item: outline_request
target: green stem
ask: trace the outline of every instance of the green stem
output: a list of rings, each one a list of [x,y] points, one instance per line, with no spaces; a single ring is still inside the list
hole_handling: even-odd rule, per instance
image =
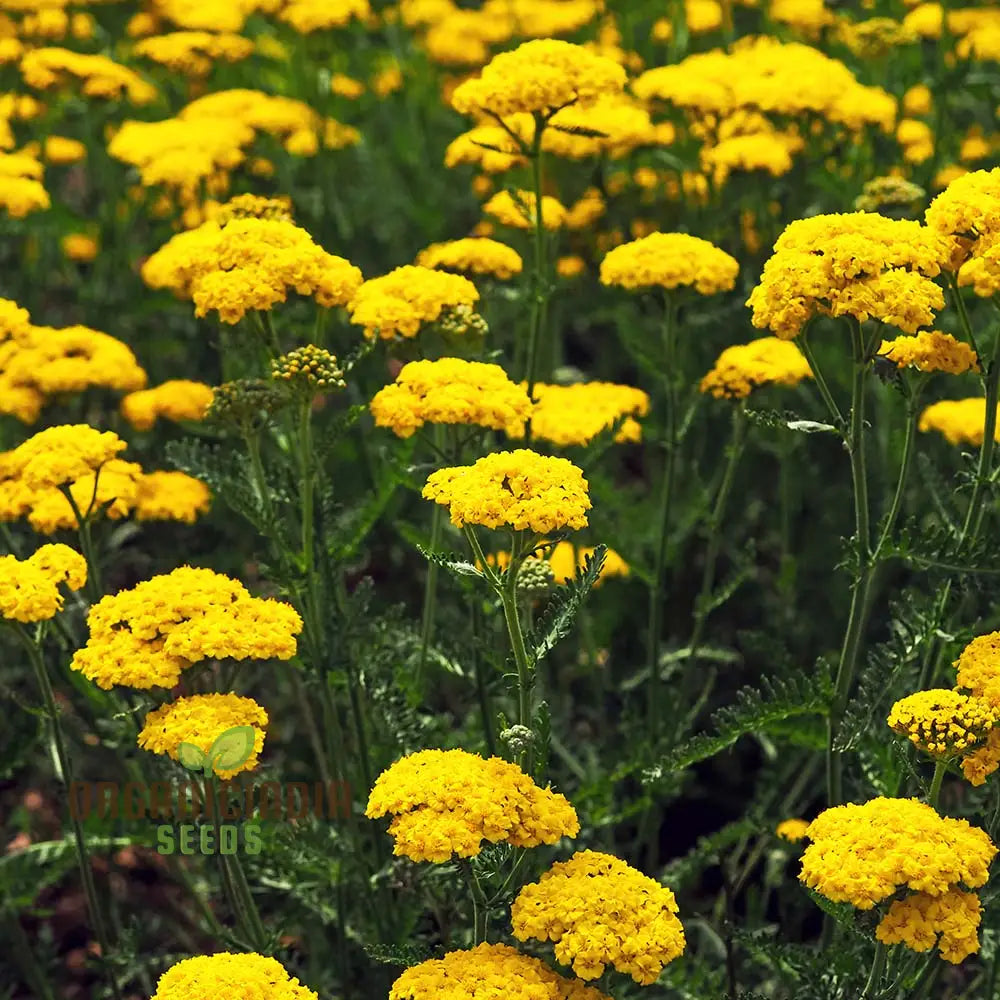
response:
[[[877,992],[885,967],[887,955],[887,950],[884,944],[877,942],[870,973],[867,981],[858,1000],[862,1000],[874,996]]]
[[[116,976],[108,963],[112,953],[97,895],[89,854],[81,821],[71,809],[71,818],[76,856],[93,927],[101,952],[101,960],[116,1000],[121,1000],[122,996]],[[10,623],[27,652],[43,697],[46,713],[51,723],[52,735],[63,783],[68,790],[73,785],[73,773],[60,722],[54,693],[39,646],[19,623]]]
[[[425,583],[421,630],[420,648],[416,676],[416,689],[421,691],[428,649],[433,634],[439,573],[439,564],[429,559]],[[444,523],[444,509],[442,505],[435,503],[432,510],[430,549],[432,555],[437,553],[440,547]],[[439,423],[433,426],[434,444],[437,451],[444,451],[445,426]]]
[[[98,602],[103,594],[100,569],[95,549],[91,529],[92,521],[91,516],[95,501],[99,468],[95,473],[94,491],[86,513],[81,512],[69,486],[65,485],[59,488],[66,498],[77,521],[78,534],[83,555],[87,564],[87,573],[86,592],[91,603]]]
[[[838,430],[842,430],[844,422],[843,416],[831,392],[813,353],[808,338],[808,331],[804,329],[797,341],[812,371],[814,381],[824,401],[831,416],[834,420]]]
[[[935,768],[928,796],[928,804],[933,808],[937,809],[938,802],[944,776],[948,767],[945,762],[940,760],[935,763]]]
[[[676,350],[676,303],[668,296],[665,305],[662,330],[664,357],[664,368],[666,452],[659,506],[657,545],[652,586],[649,597],[647,647],[647,666],[649,677],[648,716],[652,724],[658,724],[660,715],[660,649],[666,560],[674,486],[677,412],[675,360]]]
[[[9,911],[5,915],[5,921],[9,932],[8,953],[12,960],[20,967],[24,982],[39,1000],[56,1000],[44,971],[36,960],[32,945],[21,924],[19,914]]]
[[[481,613],[477,603],[478,598],[474,593],[470,599],[472,623],[472,652],[477,691],[487,752],[491,757],[497,755],[497,747],[494,726],[494,712],[491,704],[484,657],[480,653],[480,646],[482,630]]]
[[[533,397],[538,357],[538,351],[548,293],[548,284],[545,233],[543,222],[543,171],[542,136],[546,122],[541,114],[536,113],[533,139],[528,154],[531,161],[533,192],[535,198],[534,239],[534,250],[531,307],[525,379],[529,398]],[[525,447],[531,447],[531,419],[525,426]]]
[[[460,858],[459,864],[469,888],[473,903],[474,921],[474,927],[473,946],[477,945],[485,941],[488,927],[488,904],[482,888],[468,859]]]
[[[899,473],[892,501],[881,532],[872,554],[872,564],[878,564],[882,550],[891,536],[902,507],[902,503],[913,457],[920,391],[918,386],[907,402],[907,420]]]

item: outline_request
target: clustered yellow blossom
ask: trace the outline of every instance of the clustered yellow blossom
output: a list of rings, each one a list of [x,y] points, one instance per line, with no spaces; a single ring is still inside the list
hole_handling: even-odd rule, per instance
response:
[[[564,836],[575,836],[580,830],[576,812],[565,796],[539,786],[515,764],[496,757],[486,759],[465,751],[428,749],[401,758],[380,775],[370,793],[365,815],[372,819],[392,814],[389,833],[394,838],[394,854],[416,861],[446,862],[455,855],[468,858],[480,854],[483,841],[507,842],[518,848],[554,843]]]
[[[953,665],[957,668],[956,684],[959,688],[984,701],[1000,716],[1000,633],[992,632],[975,638],[967,645]],[[962,758],[962,769],[966,779],[975,786],[982,785],[988,777],[1000,767],[1000,727],[994,727],[989,733],[986,743]]]
[[[300,34],[307,34],[317,31],[345,27],[353,18],[363,22],[370,18],[372,14],[368,0],[290,0],[279,10],[278,17]]]
[[[969,955],[979,951],[978,928],[981,920],[982,906],[978,894],[951,887],[945,894],[935,895],[921,892],[892,902],[885,916],[876,929],[876,939],[884,944],[904,944],[916,952],[925,952],[937,946],[942,958],[953,964],[960,963]]]
[[[492,196],[482,208],[485,213],[494,217],[503,225],[520,229],[535,229],[537,221],[537,208],[535,195],[531,192],[523,190],[509,191],[504,189]],[[543,195],[541,202],[541,224],[544,229],[553,230],[560,229],[566,220],[567,210],[556,197]]]
[[[80,325],[61,329],[31,326],[15,337],[0,343],[0,413],[10,413],[26,423],[33,423],[49,397],[80,392],[92,386],[127,392],[140,389],[146,384],[146,374],[127,345],[104,333]]]
[[[44,167],[36,158],[26,153],[0,153],[0,208],[6,211],[9,216],[20,219],[33,212],[48,209],[52,203],[42,181]]]
[[[181,471],[169,470],[145,473],[138,480],[132,513],[138,521],[167,520],[193,524],[198,516],[207,512],[211,504],[211,494],[205,483]]]
[[[47,90],[62,86],[78,88],[84,96],[116,100],[125,97],[133,104],[144,106],[157,98],[157,90],[134,71],[102,55],[78,53],[64,48],[45,47],[28,50],[20,61],[20,71],[26,85],[36,90]]]
[[[254,953],[234,953],[222,952],[184,959],[171,966],[158,980],[156,992],[150,1000],[219,1000],[228,993],[249,995],[258,1000],[319,1000],[318,995],[291,976],[277,960]]]
[[[836,35],[858,59],[871,60],[881,58],[887,55],[896,47],[911,44],[919,40],[918,34],[905,24],[888,17],[874,17],[859,22],[840,21]]]
[[[797,818],[790,818],[779,823],[775,830],[775,834],[785,840],[791,842],[796,842],[805,839],[809,825],[809,821]]]
[[[650,401],[648,394],[638,388],[609,382],[596,381],[569,385],[536,383],[533,388],[535,403],[531,416],[533,436],[561,447],[585,445],[622,418],[622,423],[615,435],[615,442],[638,441],[641,437],[641,427],[635,417],[642,417],[649,413]],[[511,432],[513,437],[523,437],[523,430]]]
[[[29,312],[12,300],[0,298],[0,343],[10,338],[17,338],[27,334],[31,327]]]
[[[211,693],[182,697],[148,713],[137,739],[138,746],[153,753],[165,754],[175,761],[179,760],[179,746],[183,743],[194,745],[207,755],[216,739],[228,729],[239,726],[251,726],[255,732],[252,750],[246,760],[231,770],[213,765],[216,774],[227,781],[239,772],[252,770],[257,766],[259,755],[262,750],[268,718],[267,712],[253,699],[232,694]]]
[[[657,286],[665,288],[692,287],[700,294],[706,295],[734,288],[739,266],[735,259],[708,241],[683,233],[656,233],[617,247],[606,254],[599,269],[602,284],[620,286],[630,290],[644,289]]]
[[[566,459],[540,455],[526,448],[513,451],[494,453],[478,459],[473,465],[445,468],[431,473],[421,495],[449,508],[451,522],[458,527],[477,524],[496,529],[506,525],[516,530],[529,529],[537,533],[546,534],[561,528],[579,529],[588,525],[586,513],[592,506],[588,493],[588,485],[581,470]]]
[[[2,470],[5,478],[19,480],[29,489],[34,490],[59,486],[94,472],[125,448],[127,444],[111,431],[100,431],[87,424],[51,426],[37,433],[3,457]]]
[[[611,1000],[606,995],[576,979],[568,979],[556,973],[539,960],[525,955],[508,945],[483,943],[469,950],[447,952],[442,959],[430,959],[409,968],[397,978],[389,992],[389,1000],[459,1000],[463,998],[503,998],[507,1000]],[[167,997],[158,1000],[175,1000]]]
[[[446,313],[466,308],[471,309],[480,298],[473,282],[462,276],[415,265],[407,265],[395,269],[386,275],[365,281],[348,304],[348,310],[353,322],[364,327],[366,338],[392,339],[395,335],[414,338],[423,325],[439,321]]]
[[[60,248],[67,259],[83,263],[90,262],[96,259],[100,249],[98,241],[93,237],[84,233],[71,233],[63,236],[60,240]]]
[[[87,644],[74,655],[71,666],[103,688],[118,684],[137,688],[174,687],[184,669],[205,658],[262,659],[288,659],[295,654],[302,620],[292,606],[279,601],[252,597],[241,583],[210,570],[183,566],[168,574],[157,576],[131,589],[103,597],[87,615],[90,634]]]
[[[924,372],[940,371],[955,374],[971,371],[978,372],[979,366],[976,353],[970,346],[951,335],[934,330],[919,333],[915,336],[902,336],[883,342],[878,351],[879,356],[886,357],[900,368],[913,367]]]
[[[193,230],[176,235],[143,263],[142,278],[152,288],[167,288],[193,301],[197,317],[216,310],[221,321],[234,325],[251,310],[270,310],[274,304],[286,301],[289,290],[314,298],[324,309],[345,305],[363,284],[360,270],[344,258],[331,255],[317,245],[306,231],[283,219],[243,217],[230,220],[224,226],[210,220]]]
[[[439,360],[418,360],[404,365],[394,383],[383,388],[373,397],[370,406],[376,425],[390,428],[400,437],[409,437],[426,423],[476,425],[512,433],[521,430],[531,415],[531,404],[525,389],[513,383],[498,365],[443,357]]]
[[[933,321],[935,311],[944,307],[942,288],[930,280],[953,263],[955,242],[912,220],[893,220],[876,213],[856,212],[836,215],[821,215],[791,222],[779,238],[747,303],[753,309],[753,326],[767,329],[786,340],[798,335],[807,321],[817,314],[854,317],[861,322],[873,318],[912,334]]]
[[[757,388],[770,384],[794,386],[804,379],[812,376],[812,371],[804,356],[795,344],[773,336],[756,339],[746,344],[734,345],[722,351],[711,370],[702,379],[699,385],[700,391],[718,398],[743,399]]]
[[[899,122],[896,132],[896,138],[903,150],[903,158],[908,162],[916,164],[922,163],[934,156],[934,135],[932,130],[925,122],[915,119],[904,119]]]
[[[554,39],[536,39],[522,44],[515,50],[498,54],[483,68],[481,75],[462,84],[452,93],[451,104],[460,112],[469,114],[487,112],[501,116],[522,112],[547,114],[574,103],[589,107],[602,95],[622,92],[626,79],[625,70],[613,61],[574,44]]]
[[[237,34],[200,31],[178,31],[159,36],[149,37],[137,43],[132,50],[134,54],[164,66],[172,72],[192,77],[203,77],[209,73],[216,62],[234,63],[250,57],[255,50],[254,41]]]
[[[599,978],[608,964],[644,986],[655,983],[663,967],[684,952],[685,938],[673,892],[612,855],[588,850],[575,853],[568,861],[555,863],[537,882],[523,886],[511,908],[512,931],[517,940],[553,941],[556,958],[585,980]]]
[[[965,443],[976,446],[982,445],[985,431],[986,401],[982,396],[955,400],[941,400],[926,407],[919,416],[918,428],[921,432],[938,431],[953,445]],[[1000,419],[997,419],[994,435],[996,440],[1000,442]]]
[[[770,126],[742,134],[737,134],[703,146],[700,155],[701,168],[706,175],[711,175],[715,186],[721,187],[733,172],[765,171],[773,177],[782,176],[791,170],[793,163],[793,155],[801,150],[805,142],[794,132],[781,132]]]
[[[807,835],[811,842],[803,854],[800,881],[834,902],[846,902],[867,911],[904,888],[938,897],[960,884],[973,889],[985,884],[996,849],[987,834],[964,820],[940,816],[932,807],[917,800],[878,797],[861,805],[850,804],[828,808],[811,823]]]
[[[504,280],[521,273],[523,266],[522,258],[514,249],[496,240],[472,237],[453,241],[431,244],[417,256],[415,263],[420,266],[476,275],[488,275]]]
[[[19,560],[13,555],[0,555],[0,617],[24,623],[35,622],[50,619],[62,609],[64,598],[58,587],[64,582],[70,590],[78,590],[85,585],[87,577],[87,565],[84,557],[68,546],[59,543],[40,546],[30,558]]]
[[[916,746],[933,757],[945,759],[961,756],[984,740],[1000,718],[996,710],[984,699],[947,689],[931,689],[917,692],[895,702],[886,721],[893,731],[908,738]]]
[[[160,417],[176,421],[202,421],[213,398],[213,388],[205,383],[189,380],[169,380],[155,387],[130,393],[121,400],[121,413],[136,430],[150,430]]]

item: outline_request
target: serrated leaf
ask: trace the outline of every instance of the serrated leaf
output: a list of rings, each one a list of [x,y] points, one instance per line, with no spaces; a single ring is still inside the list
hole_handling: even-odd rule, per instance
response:
[[[184,768],[194,771],[199,771],[203,770],[209,758],[199,747],[193,744],[185,742],[181,742],[178,746],[178,759]]]
[[[212,744],[208,756],[212,771],[234,770],[247,761],[253,752],[256,732],[252,725],[243,725],[230,728],[221,733]]]

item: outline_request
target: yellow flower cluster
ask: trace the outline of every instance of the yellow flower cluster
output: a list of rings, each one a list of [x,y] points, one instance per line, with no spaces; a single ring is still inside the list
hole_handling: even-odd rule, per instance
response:
[[[211,493],[203,482],[180,471],[164,471],[155,471],[142,475],[138,480],[133,512],[138,521],[167,520],[193,524],[198,516],[208,511],[211,504]]]
[[[903,151],[903,157],[908,163],[920,164],[931,158],[934,154],[934,135],[932,130],[925,122],[914,119],[904,119],[899,122],[896,132],[896,138]]]
[[[924,409],[919,417],[918,428],[921,432],[938,431],[953,445],[966,443],[976,446],[982,445],[985,429],[986,401],[981,396],[956,400],[942,400],[932,404]],[[995,432],[995,440],[1000,441],[1000,421],[998,419]]]
[[[25,153],[0,153],[0,205],[12,218],[23,218],[33,212],[48,209],[51,204],[50,197],[42,182],[43,166],[36,158]]]
[[[771,336],[756,339],[746,344],[734,345],[722,351],[711,370],[702,379],[699,385],[700,392],[719,398],[742,399],[758,388],[770,384],[795,386],[803,379],[812,377],[811,368],[799,349],[794,343]]]
[[[480,854],[483,841],[506,842],[522,848],[554,843],[564,836],[575,836],[580,830],[576,812],[564,796],[539,786],[515,764],[494,757],[487,759],[465,751],[428,749],[401,758],[380,775],[370,793],[365,815],[372,819],[392,814],[389,833],[394,839],[394,854],[416,861],[446,862],[454,856],[471,857]]]
[[[285,301],[289,290],[315,298],[322,308],[345,305],[363,284],[360,270],[345,259],[329,254],[314,242],[308,233],[285,219],[236,218],[221,226],[214,221],[177,235],[147,259],[142,268],[142,277],[151,288],[168,288],[194,302],[197,317],[217,310],[221,321],[234,325],[251,310],[268,310],[277,303]]]
[[[205,77],[217,61],[234,63],[250,57],[255,49],[253,41],[238,34],[230,33],[214,33],[203,31],[179,31],[163,35],[145,38],[132,48],[135,55],[149,59],[175,73],[191,77]]]
[[[657,286],[665,288],[692,287],[700,294],[706,295],[734,288],[739,266],[736,260],[710,242],[688,234],[655,232],[647,236],[619,246],[608,252],[601,263],[600,279],[603,284],[620,286],[630,290],[644,289]]]
[[[790,818],[779,823],[775,830],[775,834],[779,837],[790,842],[797,842],[804,839],[807,835],[809,825],[809,821],[797,818]]]
[[[540,455],[526,448],[513,451],[495,453],[480,458],[471,466],[445,468],[432,473],[422,491],[423,497],[449,507],[451,522],[458,527],[468,524],[477,524],[496,529],[505,525],[518,530],[529,528],[536,533],[546,534],[561,528],[579,529],[587,525],[587,512],[592,505],[588,493],[588,485],[581,470],[566,459]]]
[[[955,250],[954,241],[915,221],[890,219],[877,213],[856,212],[836,215],[821,215],[791,222],[779,238],[747,303],[753,310],[752,323],[759,328],[767,328],[780,337],[790,340],[800,333],[805,323],[816,314],[835,316],[850,315],[861,321],[873,318],[911,333],[933,321],[935,311],[944,307],[942,288],[930,280],[951,264]]]
[[[669,123],[653,124],[648,108],[630,96],[615,93],[601,96],[590,106],[571,105],[553,115],[542,137],[542,148],[544,152],[571,159],[580,159],[606,153],[613,159],[623,157],[637,148],[671,144],[676,137],[675,128]],[[528,143],[534,135],[534,120],[528,116],[522,135]],[[522,127],[514,130],[522,134]],[[580,130],[580,134],[574,134],[574,130]]]
[[[845,64],[801,43],[783,43],[769,36],[742,39],[729,53],[720,49],[688,56],[680,62],[644,71],[633,83],[633,93],[642,100],[661,100],[699,115],[729,115],[742,109],[783,117],[814,115],[856,131],[873,124],[888,132],[896,120],[896,99],[880,88],[861,86]]]
[[[1000,719],[1000,714],[984,699],[947,689],[933,689],[916,692],[898,701],[893,705],[887,720],[889,726],[894,732],[907,737],[915,746],[934,757],[945,759],[961,756],[986,739],[987,735]]]
[[[278,4],[277,0],[157,0],[155,9],[158,15],[184,29],[224,32],[241,32],[248,17],[255,11],[273,13]]]
[[[213,398],[213,388],[201,382],[187,380],[168,380],[159,386],[130,393],[121,400],[121,412],[125,419],[137,430],[150,430],[158,418],[162,417],[175,421],[202,421]]]
[[[902,336],[883,342],[879,349],[878,354],[891,360],[899,367],[914,367],[923,372],[940,371],[955,374],[980,370],[976,353],[970,346],[950,335],[934,330],[919,333],[915,336]]]
[[[958,686],[984,699],[1000,712],[1000,632],[992,632],[975,638],[967,645],[953,665],[957,671],[956,682]]]
[[[811,842],[803,854],[800,881],[834,902],[847,902],[865,911],[905,888],[939,897],[961,883],[973,889],[985,884],[996,848],[986,833],[963,820],[940,816],[932,807],[917,800],[878,797],[861,805],[849,804],[826,809],[810,825],[807,835]]]
[[[626,79],[625,70],[615,62],[569,42],[542,38],[523,43],[517,49],[497,55],[483,68],[481,75],[462,84],[452,93],[451,104],[459,112],[472,114],[487,112],[501,116],[522,112],[547,114],[571,104],[591,105],[602,95],[622,92]]]
[[[137,739],[138,746],[153,753],[165,754],[175,761],[179,760],[179,745],[185,743],[197,746],[206,756],[216,739],[228,729],[239,726],[251,726],[254,730],[254,741],[252,751],[246,760],[234,769],[215,768],[215,773],[226,781],[239,772],[252,770],[257,766],[263,746],[268,717],[267,712],[253,699],[232,694],[210,693],[179,698],[148,713]]]
[[[20,61],[20,71],[25,84],[33,89],[47,90],[62,86],[77,88],[84,96],[116,100],[126,97],[132,104],[145,105],[156,99],[158,90],[132,70],[98,54],[85,54],[58,47],[44,47],[28,50]]]
[[[645,416],[649,412],[650,402],[648,394],[641,390],[630,386],[607,382],[595,381],[564,386],[538,382],[533,388],[535,403],[531,416],[533,436],[561,447],[586,445],[620,418],[625,418],[615,436],[615,442],[638,441],[641,437],[641,425],[633,418]],[[508,433],[517,438],[523,437],[523,428]]]
[[[803,148],[804,141],[794,132],[782,132],[770,127],[757,131],[734,135],[703,147],[700,156],[701,168],[706,175],[711,173],[715,186],[723,186],[733,172],[765,171],[775,177],[782,176],[791,170],[793,163],[792,156]]]
[[[684,952],[685,938],[673,892],[612,855],[588,850],[575,853],[568,861],[555,863],[537,882],[523,886],[511,908],[512,933],[519,940],[553,941],[556,958],[584,979],[598,979],[608,964],[643,985],[655,983],[663,967]]]
[[[496,240],[472,237],[453,241],[431,244],[416,257],[416,265],[427,268],[440,269],[474,275],[490,275],[504,281],[521,272],[523,267],[522,258],[514,249]]]
[[[31,327],[29,312],[12,300],[0,298],[0,344],[10,338],[18,338],[27,334]]]
[[[383,388],[371,399],[370,408],[377,426],[390,428],[400,437],[409,437],[426,423],[479,425],[497,430],[520,431],[531,414],[531,403],[524,389],[512,382],[500,366],[454,358],[444,358],[439,360],[419,360],[404,365],[394,383]]]
[[[492,196],[483,207],[483,211],[497,219],[501,224],[512,228],[525,229],[534,229],[537,220],[536,196],[531,192],[523,190],[510,191],[504,189]],[[562,227],[566,219],[567,211],[558,199],[543,194],[541,208],[541,222],[544,229],[555,230]]]
[[[885,944],[904,944],[916,952],[925,952],[937,946],[943,959],[954,964],[960,963],[969,955],[979,951],[978,928],[981,920],[982,906],[978,894],[953,888],[943,894],[916,893],[904,899],[894,901],[876,929],[876,939]]]
[[[430,959],[408,969],[397,978],[389,992],[389,1000],[464,1000],[494,998],[506,1000],[611,1000],[606,995],[578,980],[562,977],[535,958],[524,955],[508,945],[483,943],[469,950],[448,952],[442,959]]]
[[[308,34],[316,31],[327,30],[344,27],[353,19],[363,22],[367,21],[372,15],[368,0],[289,0],[278,13],[278,17],[300,34]]]
[[[35,490],[59,486],[94,472],[126,447],[126,443],[111,431],[100,431],[87,424],[51,426],[39,432],[3,456],[2,469],[5,478],[19,480],[28,489]]]
[[[15,338],[0,343],[0,412],[13,414],[26,423],[34,422],[48,397],[83,391],[90,387],[102,387],[125,392],[140,389],[146,384],[146,374],[127,345],[107,334],[82,326],[64,328],[32,327]]]
[[[70,590],[78,590],[85,585],[87,577],[87,561],[72,548],[61,544],[42,545],[30,558],[21,561],[12,555],[0,555],[0,617],[25,623],[50,619],[62,609],[63,597],[58,586],[64,582]]]
[[[99,244],[95,238],[84,233],[71,233],[63,236],[60,241],[60,248],[67,259],[83,263],[93,261],[97,256],[100,250]]]
[[[152,1000],[220,1000],[228,994],[251,996],[256,1000],[319,1000],[318,995],[291,976],[277,960],[254,953],[221,953],[192,957],[176,963],[159,978]]]
[[[836,35],[858,59],[871,60],[881,58],[891,52],[893,48],[917,42],[919,38],[913,29],[889,17],[874,17],[859,22],[840,21]]]
[[[283,382],[293,390],[305,392],[310,398],[317,393],[328,393],[334,390],[346,388],[343,371],[339,366],[336,356],[330,352],[313,344],[308,344],[271,360],[271,378],[276,381]]]
[[[209,570],[183,566],[168,574],[157,576],[131,589],[103,597],[88,614],[90,636],[86,645],[75,654],[71,666],[106,690],[117,684],[146,689],[157,686],[174,687],[184,669],[205,658],[262,659],[288,659],[295,654],[302,621],[293,607],[277,600],[253,598],[241,583]]]
[[[395,269],[386,275],[365,281],[348,304],[348,310],[353,322],[364,327],[366,338],[392,339],[395,335],[414,338],[423,325],[436,322],[445,314],[463,307],[472,308],[480,297],[475,285],[465,277],[415,265],[407,265]]]

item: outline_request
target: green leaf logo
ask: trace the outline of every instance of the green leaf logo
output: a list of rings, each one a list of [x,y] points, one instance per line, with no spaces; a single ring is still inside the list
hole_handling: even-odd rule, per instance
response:
[[[197,745],[181,742],[178,747],[178,758],[183,767],[193,771],[201,770],[209,778],[214,772],[222,770],[228,771],[234,770],[247,761],[253,752],[256,732],[253,726],[243,725],[224,730],[216,739],[206,755]]]

